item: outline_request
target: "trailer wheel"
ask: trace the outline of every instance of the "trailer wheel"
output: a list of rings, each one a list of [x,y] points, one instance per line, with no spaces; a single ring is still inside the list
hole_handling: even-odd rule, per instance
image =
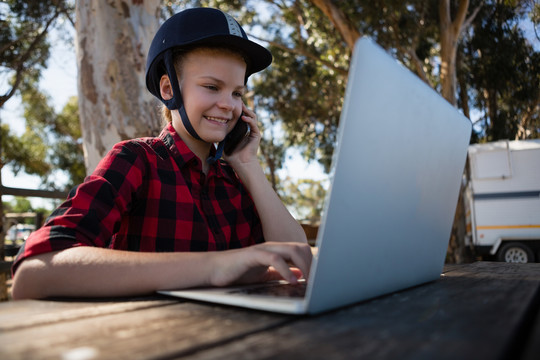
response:
[[[516,263],[521,263],[534,262],[534,255],[531,249],[527,245],[517,242],[512,243],[508,243],[502,246],[498,253],[498,260],[503,262]]]

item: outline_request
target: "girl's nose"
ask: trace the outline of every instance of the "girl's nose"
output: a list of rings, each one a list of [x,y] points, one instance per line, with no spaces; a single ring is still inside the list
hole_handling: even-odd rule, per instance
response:
[[[226,96],[222,96],[217,103],[217,105],[221,108],[225,110],[230,111],[234,110],[235,104],[233,97],[228,95]]]

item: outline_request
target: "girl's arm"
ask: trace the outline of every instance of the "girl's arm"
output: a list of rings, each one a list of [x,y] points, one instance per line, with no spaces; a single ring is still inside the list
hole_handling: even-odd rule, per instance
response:
[[[85,246],[37,255],[26,259],[19,265],[14,277],[12,295],[14,299],[56,297],[99,297],[132,296],[149,294],[158,290],[187,288],[201,286],[224,286],[239,283],[260,282],[277,279],[284,279],[294,283],[302,275],[308,276],[311,262],[311,252],[308,245],[292,243],[287,244],[265,243],[242,249],[217,252],[183,253],[150,253],[115,250]],[[290,263],[299,269],[290,268]]]
[[[271,242],[293,242],[308,243],[305,234],[302,228],[289,212],[284,205],[271,186],[266,177],[257,157],[257,152],[261,138],[261,134],[257,124],[257,119],[255,113],[243,105],[244,116],[241,118],[248,123],[251,129],[250,134],[245,144],[241,144],[238,150],[226,158],[248,190],[254,201],[262,223],[265,240]]]

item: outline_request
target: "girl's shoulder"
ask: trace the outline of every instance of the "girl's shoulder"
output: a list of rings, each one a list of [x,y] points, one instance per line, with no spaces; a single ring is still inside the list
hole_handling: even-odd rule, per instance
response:
[[[163,138],[158,137],[140,137],[119,142],[115,146],[116,149],[121,149],[124,151],[132,152],[132,153],[147,157],[149,155],[154,156],[156,155],[162,158],[166,158],[170,157],[169,146],[165,143]]]

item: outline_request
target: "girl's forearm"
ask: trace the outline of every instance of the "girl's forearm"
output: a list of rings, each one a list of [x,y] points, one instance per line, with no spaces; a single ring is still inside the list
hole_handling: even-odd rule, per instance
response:
[[[262,222],[264,236],[266,241],[289,242],[295,242],[308,243],[305,234],[302,228],[289,212],[271,186],[259,164],[246,164],[241,168],[235,168],[238,175],[242,180],[253,199]]]
[[[41,254],[24,260],[20,265],[14,277],[12,293],[15,299],[28,298],[41,298],[53,296],[97,297],[112,296],[127,296],[148,294],[158,290],[169,288],[185,288],[195,286],[209,285],[211,275],[207,257],[213,256],[211,253],[153,253],[135,252],[89,247],[77,247],[56,252]]]

